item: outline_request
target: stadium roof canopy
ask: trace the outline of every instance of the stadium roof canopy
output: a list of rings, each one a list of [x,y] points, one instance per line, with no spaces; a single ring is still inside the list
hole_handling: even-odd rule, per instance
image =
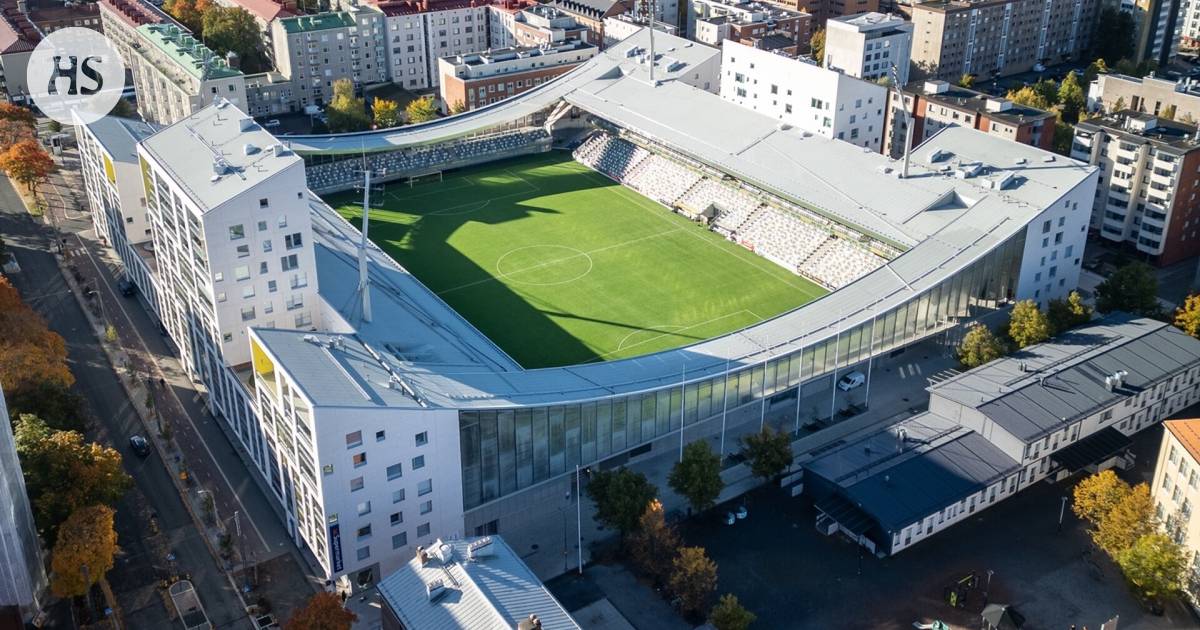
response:
[[[359,334],[344,337],[342,349],[367,344],[418,390],[427,406],[453,408],[488,408],[581,401],[657,389],[688,380],[707,378],[821,342],[887,311],[946,280],[1026,228],[1037,215],[1095,175],[1095,168],[1032,147],[960,127],[948,127],[913,151],[909,178],[899,178],[897,161],[849,144],[782,127],[773,118],[727,103],[718,96],[675,79],[716,51],[667,35],[655,35],[667,43],[658,49],[684,63],[675,73],[660,73],[658,85],[649,84],[647,68],[628,51],[646,45],[644,29],[561,78],[523,96],[468,114],[402,130],[315,138],[290,138],[296,151],[337,151],[369,143],[391,147],[449,138],[513,120],[564,99],[613,123],[802,204],[837,221],[905,245],[906,252],[870,274],[822,298],[747,329],[680,348],[622,360],[531,370],[520,369],[486,338],[386,256],[373,249],[373,274],[386,272],[404,290],[373,289],[372,307],[406,314],[405,325],[361,324],[353,289],[358,284],[351,254],[360,237],[350,225],[315,214],[320,294]],[[301,332],[259,330],[259,337],[272,353],[310,356]],[[313,368],[298,384],[317,405],[343,375],[341,370]],[[362,377],[370,388],[389,386],[383,367],[373,376]],[[310,360],[327,363],[334,351],[312,353]]]

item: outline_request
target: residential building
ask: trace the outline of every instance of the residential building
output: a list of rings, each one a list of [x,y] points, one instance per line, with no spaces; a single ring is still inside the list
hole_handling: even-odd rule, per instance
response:
[[[1180,47],[1189,50],[1194,50],[1200,46],[1200,4],[1195,0],[1181,0],[1181,14],[1180,19],[1182,24],[1179,41]]]
[[[456,106],[470,110],[520,94],[569,71],[598,53],[597,46],[578,40],[568,40],[559,43],[494,50],[488,52],[439,58],[441,107],[447,113]]]
[[[310,105],[323,106],[332,100],[334,82],[340,79],[349,79],[359,94],[364,86],[388,81],[391,74],[385,44],[385,13],[367,8],[351,11],[338,11],[276,19],[271,24],[276,71],[292,81],[292,97],[298,111]]]
[[[518,13],[529,6],[539,6],[535,0],[500,0],[488,4],[488,31],[488,42],[491,47],[506,48],[517,45],[515,34],[515,20]]]
[[[1155,115],[1170,114],[1171,118],[1182,121],[1200,121],[1200,83],[1194,78],[1169,78],[1153,76],[1137,77],[1112,73],[1100,74],[1089,87],[1088,100],[1088,110],[1094,112],[1113,112],[1119,110],[1128,110]]]
[[[828,19],[865,13],[878,12],[882,10],[881,0],[765,0],[773,4],[795,11],[807,13],[813,16],[812,30],[815,30],[826,27]]]
[[[1167,66],[1177,54],[1183,33],[1185,20],[1185,11],[1188,0],[1132,0],[1129,6],[1129,11],[1134,18],[1135,23],[1133,60],[1137,62],[1152,61],[1159,66]],[[1122,3],[1123,8],[1128,5]]]
[[[587,30],[587,42],[599,47],[605,42],[604,30],[604,19],[610,17],[629,12],[633,9],[635,4],[634,0],[549,0],[545,5],[553,7],[574,18],[576,22]]]
[[[1118,313],[995,361],[931,385],[929,410],[852,441],[804,465],[804,492],[813,495],[818,514],[818,529],[829,534],[840,531],[876,553],[895,554],[1043,480],[1058,481],[1078,473],[1132,465],[1129,437],[1200,400],[1200,342],[1165,322]]]
[[[1051,150],[1057,116],[1053,113],[1016,103],[1004,98],[992,96],[943,81],[930,80],[914,82],[900,90],[889,89],[888,123],[884,141],[884,153],[896,158],[902,154],[907,128],[907,119],[911,118],[914,125],[910,148],[919,145],[947,126],[966,126],[1003,138]]]
[[[172,21],[166,14],[152,4],[139,0],[101,0],[97,3],[102,31],[107,38],[115,44],[128,67],[132,68],[132,58],[135,53],[133,49],[135,43],[140,41],[141,36],[137,29],[142,25],[157,24]]]
[[[513,44],[505,46],[496,46],[493,41],[492,50],[515,47],[532,47],[544,44],[553,44],[571,40],[587,40],[587,30],[578,24],[572,16],[554,7],[547,5],[534,5],[516,13],[510,26]]]
[[[1090,224],[1092,231],[1108,241],[1122,243],[1157,265],[1168,265],[1200,253],[1200,203],[1193,191],[1200,183],[1200,140],[1197,135],[1197,127],[1130,111],[1120,111],[1105,116],[1082,121],[1076,126],[1071,156],[1099,167],[1101,176]]]
[[[900,85],[907,85],[909,77],[913,27],[911,23],[898,16],[879,13],[863,13],[830,19],[826,24],[824,56],[824,67],[840,71],[853,77],[873,81],[896,76]]]
[[[378,5],[386,16],[386,47],[392,82],[407,89],[416,90],[438,87],[439,78],[437,60],[442,57],[480,52],[489,49],[488,17],[491,12],[488,5],[467,0],[448,0],[435,2],[407,3],[389,3]]]
[[[219,100],[226,100],[242,108],[246,103],[244,78],[241,72],[231,67],[206,46],[177,24],[166,22],[161,24],[147,23],[137,27],[138,38],[136,44],[126,49],[132,53],[126,62],[131,68],[138,101],[139,112],[146,121],[161,124],[171,124]]]
[[[1041,66],[1076,60],[1090,45],[1092,28],[1100,7],[1100,0],[1073,0],[1069,2],[1045,2],[1038,0],[933,0],[912,5],[913,41],[912,58],[918,77],[958,81],[962,75],[971,75],[985,79],[1028,71]]]
[[[883,86],[818,66],[810,61],[793,58],[727,41],[722,51],[720,94],[722,98],[812,133],[841,140],[876,151],[881,151],[887,103],[887,89]]]
[[[501,536],[485,536],[443,542],[439,540],[379,583],[379,590],[383,629],[457,630],[467,628],[512,628],[522,630],[580,630],[579,626]]]
[[[1195,508],[1200,502],[1200,419],[1186,418],[1165,421],[1162,440],[1150,485],[1156,515],[1166,533],[1183,548],[1186,565],[1183,582],[1183,592],[1194,608],[1200,608],[1200,519],[1195,514]]]
[[[0,393],[0,568],[0,624],[9,627],[26,627],[32,623],[47,600],[48,579],[46,574],[41,544],[31,508],[13,435],[11,422],[2,391]]]
[[[625,13],[604,18],[604,48],[611,46],[649,26],[648,20],[639,17],[634,13]],[[679,31],[678,27],[668,23],[655,21],[654,27],[656,31],[666,33],[670,35],[678,35]]]
[[[808,50],[810,46],[812,17],[805,13],[793,11],[757,1],[725,0],[692,0],[689,16],[688,31],[696,41],[719,48],[727,40],[764,50],[777,51],[793,57]]]
[[[53,0],[25,0],[17,3],[18,10],[23,7],[29,19],[39,30],[44,35],[63,28],[86,28],[98,31],[102,29],[97,2],[77,3],[57,2]]]
[[[29,90],[27,82],[26,71],[31,53],[41,40],[41,36],[36,27],[25,14],[10,6],[0,8],[0,90],[5,100],[18,104],[29,104]]]

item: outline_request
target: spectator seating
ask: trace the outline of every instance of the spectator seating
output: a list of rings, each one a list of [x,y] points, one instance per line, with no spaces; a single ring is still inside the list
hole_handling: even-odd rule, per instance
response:
[[[752,246],[755,252],[769,258],[795,272],[801,264],[831,238],[830,234],[823,229],[800,219],[784,211],[773,208],[766,208],[744,224],[737,236],[742,243]]]
[[[748,192],[725,184],[711,178],[705,177],[689,190],[679,200],[677,204],[694,215],[704,211],[710,206],[715,206],[717,211],[715,224],[729,232],[735,232],[763,202]]]
[[[812,278],[832,289],[836,289],[851,283],[886,263],[886,260],[870,252],[853,242],[832,237],[803,262],[799,269],[803,274]]]
[[[662,203],[671,206],[702,177],[699,173],[659,155],[652,155],[640,163],[637,169],[631,172],[625,183],[644,195]]]

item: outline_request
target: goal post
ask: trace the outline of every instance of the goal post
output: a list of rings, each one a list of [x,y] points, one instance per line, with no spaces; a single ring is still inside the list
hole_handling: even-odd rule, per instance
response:
[[[420,184],[432,183],[437,182],[439,183],[443,181],[443,171],[438,170],[428,172],[410,176],[407,179],[407,183],[411,189]]]

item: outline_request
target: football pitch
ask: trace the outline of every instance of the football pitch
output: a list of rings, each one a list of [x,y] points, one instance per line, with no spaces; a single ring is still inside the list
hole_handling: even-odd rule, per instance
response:
[[[826,290],[730,242],[556,151],[448,173],[441,182],[387,184],[371,211],[370,238],[525,368],[547,367],[628,357],[685,345],[740,329],[794,308],[825,294]],[[328,203],[361,228],[361,192],[332,195]]]

